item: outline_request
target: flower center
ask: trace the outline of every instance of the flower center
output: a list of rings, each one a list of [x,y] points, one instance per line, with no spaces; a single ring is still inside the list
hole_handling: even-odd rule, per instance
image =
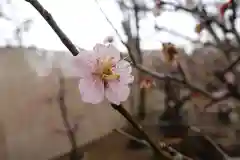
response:
[[[114,69],[115,65],[113,62],[113,58],[111,57],[106,57],[102,59],[98,59],[98,69],[99,69],[97,73],[98,73],[98,74],[104,82],[111,80],[118,80],[120,77],[120,75],[113,72],[113,67]]]

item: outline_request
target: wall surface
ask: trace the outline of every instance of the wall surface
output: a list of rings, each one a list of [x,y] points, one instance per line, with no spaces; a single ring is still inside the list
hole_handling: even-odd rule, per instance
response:
[[[38,57],[35,49],[5,48],[1,48],[0,51],[0,160],[45,160],[67,152],[71,149],[65,132],[60,114],[57,96],[59,87],[58,79],[56,72],[51,73],[48,77],[42,77],[37,75],[35,71],[28,62],[27,59],[31,57],[31,61],[45,69],[49,64],[44,61],[46,57]],[[77,80],[72,78],[65,78],[65,94],[66,104],[68,108],[69,118],[71,125],[78,125],[77,136],[78,145],[86,144],[107,134],[116,128],[121,127],[126,123],[122,117],[111,108],[107,102],[97,105],[86,104],[81,101],[78,89]],[[159,113],[163,108],[163,94],[155,89],[147,90],[147,112],[152,113]],[[189,122],[194,122],[196,118],[194,108],[190,102],[186,107],[190,106]],[[136,113],[136,109],[131,104],[129,99],[124,105],[132,114]],[[131,97],[137,92],[139,87],[136,80],[132,87],[132,92]],[[61,60],[65,60],[64,52],[54,52]],[[204,106],[208,101],[202,101],[194,100],[193,103],[197,103],[200,106]],[[146,65],[149,65],[151,69],[151,58],[145,57]],[[135,102],[139,102],[134,96]],[[43,51],[37,51],[42,53]]]

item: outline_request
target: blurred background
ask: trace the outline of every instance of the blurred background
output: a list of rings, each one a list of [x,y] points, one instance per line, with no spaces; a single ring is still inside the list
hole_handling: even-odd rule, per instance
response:
[[[78,89],[78,80],[70,75],[71,69],[69,61],[72,56],[48,24],[30,4],[24,0],[0,0],[0,129],[0,160],[24,160],[67,159],[70,147],[59,109],[59,70],[63,75],[65,82],[65,89],[64,96],[69,116],[68,120],[75,132],[78,146],[85,154],[84,158],[91,160],[130,160],[134,158],[145,160],[154,158],[148,149],[140,147],[136,140],[129,135],[141,140],[130,128],[122,117],[109,107],[108,101],[98,105],[85,104],[81,100]],[[204,9],[210,17],[227,26],[231,25],[228,18],[232,13],[230,9],[222,14],[220,8],[229,1],[225,0],[165,0],[169,5],[160,6],[161,1],[147,0],[135,0],[133,4],[132,0],[39,0],[45,9],[49,11],[59,26],[79,49],[90,49],[97,43],[102,43],[109,41],[115,45],[128,60],[128,51],[121,41],[122,40],[129,46],[138,62],[153,71],[163,74],[181,78],[181,73],[169,63],[165,63],[162,57],[163,44],[168,43],[174,44],[179,53],[183,69],[188,81],[212,95],[226,93],[226,84],[222,83],[215,77],[215,73],[228,67],[239,56],[239,38],[225,32],[216,24],[212,24],[208,27],[204,26],[200,32],[195,32],[196,25],[201,24],[204,18],[175,6],[179,6],[202,13]],[[179,84],[156,80],[133,68],[135,80],[131,87],[131,94],[124,106],[147,130],[156,141],[179,142],[176,148],[187,154],[193,153],[205,160],[218,160],[233,157],[237,158],[239,149],[239,101],[233,98],[225,98],[203,111],[204,107],[213,101],[190,90]],[[186,96],[186,100],[181,104],[180,109],[177,113],[181,118],[177,120],[187,125],[201,127],[202,133],[215,138],[211,144],[206,144],[196,136],[188,136],[182,137],[182,132],[177,129],[169,132],[162,128],[161,122],[176,118],[168,115],[171,111],[171,101],[179,101]],[[237,17],[234,24],[237,33],[239,33],[240,22],[239,1],[236,1],[236,9]],[[238,83],[240,66],[236,65],[233,72]],[[196,143],[202,144],[195,150],[189,148]],[[141,87],[144,83],[149,83],[150,87]],[[167,139],[162,138],[172,134],[173,131],[174,135]],[[136,44],[140,44],[141,54],[138,50]],[[197,137],[197,139],[189,139],[185,137]],[[234,86],[239,90],[239,83]],[[214,145],[213,149],[205,148]]]

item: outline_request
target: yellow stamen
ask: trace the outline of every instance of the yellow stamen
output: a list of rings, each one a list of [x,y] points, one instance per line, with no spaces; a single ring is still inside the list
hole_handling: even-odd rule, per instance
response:
[[[197,24],[195,28],[195,32],[197,33],[201,33],[201,32],[203,29],[203,24],[199,23],[201,24]]]
[[[120,75],[118,74],[107,75],[103,74],[102,77],[103,80],[115,80],[120,78]]]
[[[120,75],[113,72],[112,67],[113,69],[113,65],[114,65],[112,60],[114,59],[111,57],[107,57],[99,61],[99,65],[100,69],[99,72],[100,70],[99,74],[102,80],[105,81],[114,80],[118,80],[120,77]]]

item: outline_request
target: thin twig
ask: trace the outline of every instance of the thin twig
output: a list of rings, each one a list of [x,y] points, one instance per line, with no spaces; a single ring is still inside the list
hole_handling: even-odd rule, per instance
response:
[[[134,5],[134,13],[135,21],[136,33],[136,37],[135,48],[137,53],[139,57],[138,56],[139,60],[139,63],[142,64],[142,55],[140,43],[140,26],[139,21],[140,23],[139,14],[139,7],[136,3],[135,0],[132,0],[132,1]]]
[[[221,155],[223,155],[224,158],[226,158],[226,155],[222,150],[215,142],[212,138],[204,133],[204,131],[203,131],[199,128],[197,126],[193,126],[185,124],[184,124],[186,127],[198,134],[208,141]],[[161,125],[169,126],[170,124],[170,127],[173,123],[165,121],[160,121],[161,123]]]
[[[101,6],[98,1],[99,0],[95,0],[95,1],[104,17],[109,24],[112,28],[118,37],[121,37],[119,38],[121,42],[127,49],[127,50],[131,50],[127,43],[122,40],[124,39],[122,39],[120,34],[116,28],[115,28],[113,24],[107,16],[105,12],[103,10]],[[129,56],[133,64],[136,64],[136,61],[133,54],[131,53],[133,52],[129,52]]]
[[[189,126],[189,130],[190,129],[194,131],[202,136],[211,144],[212,144],[213,147],[226,159],[226,155],[222,149],[218,146],[212,138],[205,134],[204,135],[204,131],[203,133],[200,128],[194,126],[193,128],[193,126]]]
[[[188,82],[187,77],[182,67],[180,62],[176,62],[178,63],[177,66],[179,71],[183,78],[183,82],[184,81]]]
[[[70,154],[70,159],[73,160],[78,160],[80,156],[81,157],[84,155],[79,155],[78,157],[77,150],[77,142],[76,140],[74,131],[72,129],[70,124],[68,120],[68,113],[67,108],[65,103],[64,92],[65,94],[64,83],[64,79],[61,77],[60,76],[59,83],[59,87],[60,85],[59,92],[59,96],[58,94],[59,100],[59,105],[61,113],[61,118],[62,116],[64,126],[67,132],[67,135],[72,147]]]
[[[153,71],[148,71],[148,68],[144,66],[140,65],[137,64],[136,68],[145,73],[149,75],[158,80],[163,80],[163,82],[166,78],[167,79],[171,81],[176,82],[183,85],[184,86],[185,86],[191,90],[194,91],[199,92],[206,97],[210,99],[214,98],[212,96],[212,95],[206,92],[205,91],[198,88],[185,83],[185,81],[169,75],[166,75],[162,73],[163,74]],[[128,56],[124,57],[123,59],[127,61],[131,64],[132,64],[131,61],[127,60]]]
[[[139,70],[145,73],[150,75],[155,78],[159,80],[164,80],[165,78],[169,78],[169,80],[177,82],[184,85],[185,86],[194,91],[196,91],[202,94],[206,97],[212,99],[214,98],[210,94],[205,91],[198,88],[190,84],[185,82],[186,81],[180,80],[178,79],[167,75],[161,74],[158,73],[150,70],[144,66],[140,64],[136,63],[135,64],[132,62],[132,65]],[[117,30],[108,18],[106,14],[102,11],[102,12],[105,17],[105,18],[107,21],[111,26],[116,33],[117,36],[124,46],[127,48],[128,52],[131,59],[131,60],[135,58],[132,58],[131,57],[133,57],[133,54],[129,46],[123,41],[121,36],[120,35]]]
[[[220,22],[214,17],[212,17],[208,16],[206,11],[203,5],[202,10],[203,11],[198,11],[200,10],[196,8],[190,9],[174,3],[170,2],[168,2],[162,1],[161,5],[169,5],[181,10],[185,11],[197,16],[201,19],[204,19],[207,23],[206,27],[211,34],[214,38],[217,43],[220,44],[221,40],[220,39],[214,30],[212,26],[212,23],[216,23],[221,29],[223,32],[224,33],[233,33],[238,39],[239,35],[238,32],[232,28],[233,29],[228,29],[224,24]],[[228,54],[225,50],[225,49],[221,47],[221,44],[220,47],[224,53],[225,56],[228,57],[227,54]]]
[[[208,108],[209,108],[215,104],[225,100],[229,98],[231,95],[232,94],[228,93],[227,94],[217,99],[212,100],[202,108],[205,110]]]
[[[238,63],[240,62],[240,56],[230,64],[223,72],[223,74],[224,74],[229,71],[233,69],[237,64]]]
[[[169,159],[173,159],[172,158],[171,156],[167,154],[168,153],[162,150],[158,148],[160,147],[154,143],[149,137],[147,133],[143,130],[142,126],[135,121],[127,110],[121,105],[119,105],[111,104],[112,108],[113,108],[123,115],[133,127],[135,129],[141,134],[141,136],[149,145],[155,152],[155,153],[161,157],[163,156],[164,157]],[[172,152],[174,149],[173,150],[171,146],[170,148],[166,148],[168,152]],[[188,159],[186,160],[192,160],[190,159],[192,158]],[[130,137],[132,136],[127,136]],[[178,153],[176,150],[175,151]]]
[[[144,140],[142,140],[124,131],[120,129],[114,129],[115,132],[116,130],[116,132],[121,134],[128,138],[137,142],[145,145],[149,147],[149,144]]]
[[[236,25],[235,22],[236,24],[237,14],[237,8],[238,6],[236,0],[232,0],[231,3],[231,8],[233,13],[232,14],[230,17],[231,26],[232,28],[232,32],[235,36],[238,43],[240,44],[240,35],[239,35],[235,25]]]
[[[191,42],[195,44],[202,44],[202,42],[198,40],[193,39],[190,37],[189,37],[177,32],[178,31],[171,30],[167,28],[157,26],[157,24],[155,24],[155,29],[159,31],[163,31],[171,34],[178,37],[182,38]]]
[[[203,6],[201,13],[199,10],[195,9],[189,9],[182,6],[180,6],[170,2],[164,2],[161,4],[166,5],[166,4],[169,5],[176,7],[175,8],[183,10],[189,12],[193,14],[197,14],[200,18],[204,18],[207,22],[207,24],[206,26],[209,31],[219,45],[221,42],[221,40],[220,39],[214,31],[212,26],[211,26],[213,21],[215,23],[222,29],[225,34],[228,32],[230,32],[234,34],[238,42],[239,34],[235,29],[234,31],[235,25],[233,25],[232,29],[228,30],[226,26],[213,17],[209,17],[204,7]],[[227,84],[227,87],[229,91],[233,97],[239,100],[240,98],[240,94],[236,89],[237,85]],[[224,76],[225,73],[230,70],[240,61],[240,56],[238,59],[233,62],[224,70],[220,76],[220,78]],[[225,49],[220,46],[222,49],[227,59],[228,59],[228,54]],[[215,102],[216,98],[215,101],[213,98],[212,102]],[[226,83],[226,81],[222,81],[225,83]],[[235,16],[234,18],[236,18]],[[219,78],[218,76],[217,78]]]
[[[116,132],[121,134],[130,139],[138,142],[149,147],[149,144],[145,142],[147,141],[139,139],[138,138],[134,136],[129,134],[130,133],[127,133],[120,129],[116,129],[113,131],[117,131]],[[175,155],[180,154],[182,155],[185,160],[191,160],[193,159],[182,154],[175,149],[168,145],[162,142],[160,142],[162,148],[166,149],[171,152],[173,152]]]
[[[188,83],[187,83],[183,80],[181,80],[172,76],[158,73],[158,72],[153,71],[149,71],[149,69],[144,66],[136,64],[138,65],[134,66],[141,71],[152,76],[153,77],[159,80],[166,80],[164,79],[168,78],[168,80],[173,81],[179,83],[193,91],[199,92],[200,93],[206,97],[210,99],[214,99],[214,97],[212,95],[205,91]]]
[[[143,130],[142,126],[135,121],[132,117],[130,113],[120,104],[121,105],[111,104],[112,108],[119,112],[133,127],[133,128],[137,130],[143,139],[147,141],[149,145],[157,155],[161,157],[165,157],[169,159],[171,159],[171,157],[161,150],[159,148],[150,138],[147,133]]]
[[[78,54],[78,52],[76,48],[73,44],[74,43],[65,43],[67,42],[71,42],[67,36],[62,32],[59,30],[55,29],[55,27],[60,28],[58,26],[54,26],[57,24],[55,23],[50,23],[52,21],[55,21],[51,18],[49,18],[49,14],[37,0],[25,0],[27,1],[33,5],[45,19],[46,21],[50,21],[49,23],[53,29],[58,36],[63,38],[63,43],[70,51],[73,55]],[[122,105],[118,106],[113,104],[111,104],[112,107],[121,114],[125,118],[129,121],[129,123],[133,125],[133,127],[139,131],[143,137],[149,144],[155,152],[157,154],[160,156],[167,157],[165,158],[171,159],[171,157],[160,150],[149,137],[142,128],[137,122],[133,120],[132,116],[124,109]],[[71,128],[70,125],[69,123],[68,125],[66,110],[64,107],[64,99],[62,95],[63,90],[61,88],[60,93],[61,93],[59,96],[61,103],[61,107],[60,107],[63,111],[61,112],[64,119],[64,125],[66,125],[66,128]],[[68,130],[69,137],[72,144],[74,148],[77,146],[73,139],[74,135],[71,130]],[[61,85],[63,83],[62,79],[59,80],[62,80],[60,81]],[[76,49],[77,52],[76,53],[74,49]],[[70,135],[71,133],[71,137]]]

